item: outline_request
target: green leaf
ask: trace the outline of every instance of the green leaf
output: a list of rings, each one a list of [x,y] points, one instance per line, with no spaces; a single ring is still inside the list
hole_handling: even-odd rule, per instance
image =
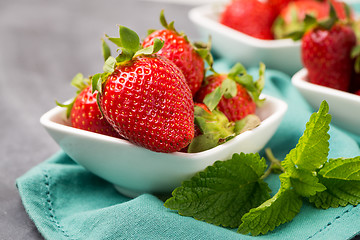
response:
[[[59,107],[63,107],[67,109],[66,113],[66,117],[69,118],[76,98],[75,98],[71,100],[69,104],[64,104],[60,103],[57,101],[56,100],[56,105],[61,106]]]
[[[291,171],[291,175],[286,177],[289,177],[291,185],[296,192],[300,195],[304,197],[309,197],[316,194],[317,192],[321,192],[326,190],[326,188],[323,184],[319,183],[317,176],[313,174],[309,171],[300,169],[296,169],[296,170]],[[285,177],[288,173],[284,175]]]
[[[360,156],[357,157],[344,159],[344,158],[331,159],[325,164],[323,168],[320,169],[319,174],[323,176],[321,177],[327,178],[331,178],[345,180],[353,180],[360,181]]]
[[[242,153],[233,155],[232,159],[225,161],[216,161],[213,166],[208,167],[203,171],[198,173],[188,181],[183,182],[181,186],[177,188],[172,192],[173,196],[165,202],[165,207],[178,211],[181,215],[194,217],[195,219],[202,220],[217,225],[234,228],[239,226],[241,222],[241,217],[252,208],[256,207],[269,198],[269,193],[270,189],[264,181],[260,179],[266,168],[265,159],[256,154],[246,154]]]
[[[112,42],[119,47],[123,47],[121,41],[121,39],[120,38],[108,37],[107,35],[105,36],[109,39],[108,40]]]
[[[319,178],[320,182],[328,189],[313,196],[309,197],[309,201],[314,204],[318,208],[328,209],[329,207],[335,208],[341,206],[345,206],[349,204],[356,205],[360,203],[360,181],[348,180],[337,179],[331,178],[323,178],[320,174]]]
[[[265,234],[270,231],[274,230],[278,225],[291,221],[300,211],[302,204],[301,198],[299,196],[294,190],[286,188],[287,189],[282,189],[270,199],[261,204],[259,207],[252,209],[241,218],[242,222],[238,229],[238,233],[246,234],[250,233],[255,236],[261,234]]]
[[[162,26],[166,29],[176,32],[175,28],[174,27],[174,22],[171,22],[169,25],[167,22],[164,14],[164,10],[161,10],[160,15],[160,22]]]
[[[228,78],[227,78],[222,82],[221,87],[221,91],[224,97],[228,99],[236,96],[237,92],[237,87],[236,82]]]
[[[122,51],[121,52],[116,58],[116,62],[118,63],[121,63],[129,61],[132,59],[135,53],[131,52],[124,48],[122,48],[118,49]]]
[[[141,49],[135,53],[134,57],[141,55],[151,55],[156,53],[163,47],[164,43],[165,42],[157,38],[155,38],[154,41],[153,45],[150,46],[146,48],[142,49]]]
[[[230,78],[234,79],[236,76],[245,74],[247,73],[246,69],[242,64],[238,62],[238,63],[235,64],[230,70],[228,74],[229,78]]]
[[[110,56],[105,62],[103,66],[103,71],[106,73],[111,73],[113,72],[116,65],[116,59]]]
[[[104,60],[105,61],[111,56],[111,52],[110,48],[104,39],[102,39],[102,52]]]
[[[217,87],[215,90],[210,93],[206,95],[203,101],[205,105],[209,108],[210,111],[213,111],[217,106],[221,99],[223,95],[221,88],[222,87]]]
[[[244,118],[240,120],[235,122],[234,131],[236,135],[240,134],[246,131],[251,130],[255,128],[260,125],[261,121],[259,117],[258,116],[253,114],[249,114]]]
[[[91,80],[92,82],[92,93],[95,93],[93,92],[98,91],[101,95],[102,91],[102,82],[101,75],[102,74],[98,73],[94,75],[93,75]]]
[[[128,28],[123,26],[119,26],[119,33],[122,47],[126,49],[130,52],[133,53],[137,52],[140,48],[140,39],[137,33],[132,30]]]
[[[71,85],[75,87],[80,90],[82,90],[87,86],[89,85],[87,83],[88,79],[83,78],[83,74],[79,73],[75,75],[71,82]]]
[[[195,123],[199,128],[201,130],[202,134],[194,138],[188,147],[188,152],[191,153],[199,152],[207,150],[217,146],[231,139],[235,135],[233,130],[234,126],[233,125],[222,112],[215,110],[213,112],[209,113],[199,106],[195,105],[195,113],[194,111],[195,119]]]
[[[312,114],[309,121],[306,125],[306,128],[302,137],[301,136],[296,147],[289,152],[282,163],[282,165],[286,171],[291,173],[295,169],[300,169],[307,170],[312,172],[320,168],[327,160],[329,149],[329,143],[328,141],[330,137],[328,133],[330,121],[331,121],[331,115],[328,115],[329,107],[326,101],[323,101],[318,111],[318,112]]]

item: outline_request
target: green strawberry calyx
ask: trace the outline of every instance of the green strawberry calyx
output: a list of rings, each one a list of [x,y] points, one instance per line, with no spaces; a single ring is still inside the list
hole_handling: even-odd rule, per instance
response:
[[[107,35],[105,35],[107,39],[113,43],[118,47],[117,52],[119,52],[118,56],[115,58],[110,55],[110,50],[104,40],[103,45],[103,51],[104,59],[106,58],[105,62],[103,66],[103,72],[95,74],[91,77],[92,87],[93,93],[96,89],[99,92],[98,97],[102,92],[102,86],[105,82],[110,74],[114,72],[115,68],[120,65],[126,64],[133,59],[139,56],[144,55],[152,55],[159,51],[163,46],[165,42],[157,38],[154,40],[154,44],[146,48],[142,48],[140,43],[140,39],[137,33],[130,29],[124,26],[119,26],[119,37],[110,37]]]
[[[84,78],[83,74],[81,73],[77,73],[73,78],[71,82],[71,85],[78,89],[76,93],[76,97],[75,97],[68,103],[61,103],[57,101],[56,102],[57,105],[61,107],[67,108],[66,115],[68,119],[70,116],[71,111],[73,107],[74,101],[75,103],[76,98],[83,89],[90,85],[90,79],[88,78]]]
[[[194,42],[191,42],[188,37],[183,31],[179,32],[175,29],[174,25],[174,21],[168,23],[166,19],[164,14],[164,10],[161,10],[160,15],[160,22],[163,27],[167,30],[174,32],[175,34],[184,38],[187,43],[191,45],[191,46],[198,55],[206,62],[210,69],[212,67],[213,63],[213,57],[211,53],[211,39],[210,35],[207,43],[206,43],[198,41]],[[148,30],[148,35],[158,30],[153,29],[149,29],[151,30]]]
[[[265,83],[265,64],[260,63],[259,68],[259,78],[255,81],[253,81],[253,77],[249,74],[247,72],[246,68],[240,63],[236,63],[229,72],[226,79],[222,83],[219,87],[215,88],[212,92],[206,95],[203,101],[206,106],[212,111],[216,108],[223,96],[227,99],[237,96],[237,84],[244,86],[252,97],[257,106],[261,106],[266,99],[260,99],[260,95],[264,87]],[[220,74],[215,72],[214,74]]]
[[[332,3],[330,2],[329,1],[330,8],[329,17],[323,20],[317,20],[315,16],[311,14],[306,14],[305,18],[301,27],[297,28],[296,30],[288,32],[286,37],[291,38],[296,41],[297,40],[301,40],[305,33],[315,29],[320,29],[329,30],[336,24],[341,24],[350,25],[352,24],[350,7],[346,4],[344,3],[346,13],[346,17],[347,16],[345,20],[340,20]]]

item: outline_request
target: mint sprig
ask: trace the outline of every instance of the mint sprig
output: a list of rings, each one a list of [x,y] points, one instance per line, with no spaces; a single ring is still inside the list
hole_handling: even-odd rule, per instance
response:
[[[269,156],[272,163],[269,169],[275,168],[284,172],[279,176],[281,185],[277,193],[272,198],[266,197],[269,190],[263,179],[269,174],[269,170],[265,172],[264,160],[257,154],[234,154],[230,160],[220,161],[200,172],[190,180],[184,182],[181,187],[174,190],[173,196],[164,203],[166,207],[176,210],[182,215],[191,216],[199,220],[218,225],[237,228],[239,233],[255,235],[264,234],[275,229],[279,225],[290,222],[300,211],[304,198],[315,205],[315,207],[326,209],[330,207],[345,206],[349,204],[356,205],[360,203],[360,156],[352,158],[346,158],[328,159],[330,137],[328,133],[331,117],[328,113],[329,109],[327,102],[323,101],[318,111],[312,114],[303,135],[294,149],[289,152],[280,166],[275,157]],[[251,192],[246,188],[251,185]]]
[[[165,206],[171,209],[178,210],[179,214],[186,216],[191,216],[199,220],[203,220],[210,223],[227,227],[238,227],[241,222],[241,216],[253,208],[258,206],[270,197],[269,194],[270,190],[267,185],[261,178],[266,168],[265,159],[256,154],[246,154],[242,153],[233,155],[232,159],[224,162],[218,161],[193,177],[190,181],[185,181],[182,186],[174,190],[173,197],[169,199],[165,202]]]

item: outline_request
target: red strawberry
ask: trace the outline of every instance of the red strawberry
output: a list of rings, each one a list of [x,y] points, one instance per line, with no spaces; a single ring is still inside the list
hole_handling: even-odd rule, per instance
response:
[[[77,74],[74,78],[71,85],[77,86],[80,92],[71,104],[66,105],[57,103],[61,106],[68,108],[68,112],[67,116],[70,117],[71,124],[73,127],[89,131],[106,135],[120,138],[119,134],[115,131],[102,115],[97,104],[96,98],[97,92],[92,93],[91,87],[88,83],[89,79],[83,79],[83,74]]]
[[[342,24],[336,21],[336,14],[333,14],[335,24],[326,29],[323,27],[319,26],[305,33],[302,39],[302,60],[304,65],[308,70],[308,77],[310,82],[339,90],[348,91],[352,75],[353,61],[350,56],[352,48],[356,45],[356,37],[354,32],[351,27]]]
[[[250,114],[254,114],[256,109],[256,103],[260,104],[259,96],[263,86],[264,77],[263,76],[265,66],[261,63],[260,72],[260,77],[258,81],[254,83],[251,76],[247,74],[245,69],[242,65],[238,63],[232,69],[229,74],[216,74],[208,76],[205,81],[205,85],[201,88],[195,98],[195,102],[203,102],[212,110],[217,106],[220,111],[224,113],[229,120],[234,122],[242,119]],[[251,88],[251,91],[247,90]]]
[[[280,12],[282,9],[287,7],[287,5],[293,0],[268,0],[268,2],[272,8],[273,8],[278,12]]]
[[[277,13],[271,5],[267,2],[256,0],[232,0],[225,8],[220,17],[220,23],[246,34],[256,38],[269,40],[273,39],[273,35],[271,29],[274,20],[275,20]]]
[[[173,22],[169,24],[166,21],[162,10],[160,17],[160,21],[165,28],[162,30],[158,30],[154,31],[144,39],[143,43],[143,47],[147,47],[153,45],[155,37],[164,41],[164,46],[157,53],[157,54],[165,57],[174,62],[176,66],[178,66],[183,73],[193,95],[198,91],[204,78],[205,69],[204,68],[204,60],[197,51],[197,47],[191,44],[186,36],[177,32],[173,26]]]
[[[322,2],[311,0],[301,0],[297,1],[294,1],[290,3],[284,8],[281,11],[279,15],[274,22],[273,29],[275,38],[278,39],[285,38],[289,37],[289,35],[299,31],[303,30],[304,26],[304,20],[306,15],[310,14],[318,20],[323,19],[329,16],[328,11],[328,6]]]
[[[121,53],[116,59],[109,57],[104,66],[105,73],[93,77],[95,83],[98,87],[100,94],[99,102],[104,115],[109,122],[119,133],[119,134],[133,143],[157,152],[173,152],[178,151],[188,145],[194,136],[194,110],[191,92],[181,71],[174,63],[167,59],[154,53],[160,49],[163,43],[159,39],[155,40],[154,45],[144,49],[140,49],[140,41],[138,35],[130,29],[120,26],[120,38],[108,38],[119,45]],[[98,80],[102,82],[95,82]]]
[[[355,92],[355,94],[360,96],[360,88],[359,90]]]

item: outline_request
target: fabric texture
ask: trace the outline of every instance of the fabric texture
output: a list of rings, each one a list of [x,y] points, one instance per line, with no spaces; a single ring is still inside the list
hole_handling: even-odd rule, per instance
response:
[[[92,174],[69,158],[64,152],[60,151],[19,178],[16,183],[26,211],[45,239],[215,239],[254,239],[249,235],[243,235],[236,233],[236,229],[227,229],[180,215],[164,207],[162,199],[150,194],[145,194],[132,199],[119,194],[111,184]],[[349,239],[360,233],[360,206],[352,206],[333,208],[326,210],[317,209],[305,200],[300,212],[291,222],[282,225],[265,235],[255,237],[261,239]],[[267,145],[278,159],[282,159],[295,146],[303,132],[311,114],[318,109],[312,109],[292,85],[289,76],[280,72],[267,69],[264,93],[285,100],[288,104],[288,110],[279,128]],[[331,124],[330,132],[330,158],[343,157],[352,157],[360,155],[360,137],[345,131]],[[266,180],[275,193],[279,186],[278,175],[272,175]],[[216,61],[215,69],[226,72],[229,68],[229,63],[222,61]],[[257,77],[257,68],[248,70],[253,76]]]

